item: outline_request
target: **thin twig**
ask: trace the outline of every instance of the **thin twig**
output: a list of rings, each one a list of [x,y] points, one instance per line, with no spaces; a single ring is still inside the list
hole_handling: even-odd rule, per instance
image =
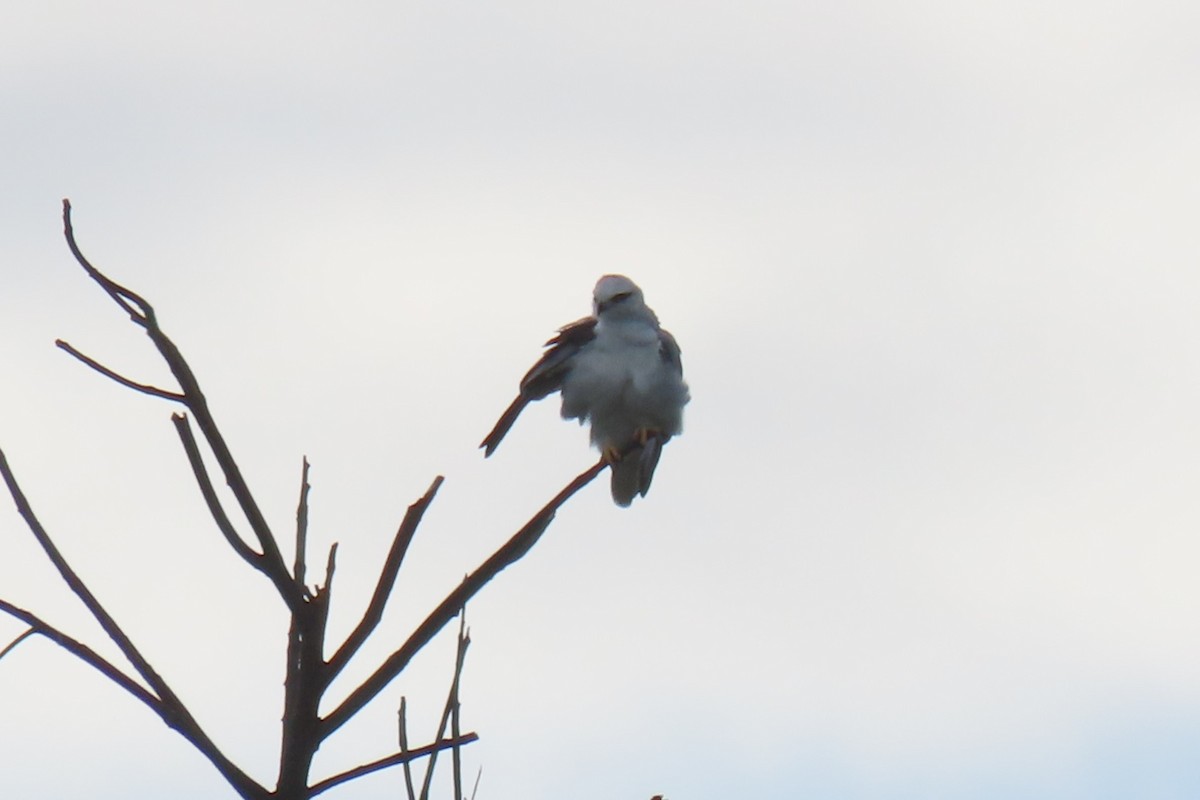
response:
[[[482,773],[482,764],[477,771],[477,775],[473,787],[470,800],[475,800],[479,786],[480,781]]]
[[[309,463],[305,456],[302,460],[302,470],[301,487],[296,516],[297,521],[293,576],[296,582],[308,597],[312,597],[305,586],[307,537],[308,527],[308,495],[311,487],[308,481],[309,469]]]
[[[333,542],[330,547],[326,563],[324,582],[321,587],[321,591],[328,596],[332,587],[332,583],[336,567],[336,558],[338,547],[338,542]]]
[[[400,750],[400,755],[409,755],[408,745],[406,711],[406,697],[402,695],[398,715],[398,742]],[[413,780],[411,764],[410,760],[404,760],[403,769],[408,800],[417,800]]]
[[[461,735],[460,724],[461,703],[460,698],[461,675],[465,661],[466,650],[470,643],[469,632],[466,628],[466,611],[464,607],[460,619],[460,628],[457,643],[455,675],[452,682],[451,699],[450,733],[452,739],[457,739]],[[455,800],[465,800],[462,792],[461,757],[461,748],[455,747],[451,750],[452,760],[452,769]]]
[[[156,696],[87,646],[47,623],[33,613],[0,599],[0,610],[26,623],[30,628],[0,653],[0,658],[26,638],[36,634],[41,635],[53,642],[95,669],[148,707],[159,717],[169,724],[163,704]]]
[[[311,601],[317,605],[319,620],[319,628],[321,639],[320,646],[314,649],[317,660],[318,684],[313,689],[319,696],[323,697],[327,682],[324,676],[327,666],[324,656],[325,648],[325,636],[327,629],[328,617],[332,596],[332,584],[336,568],[336,558],[338,550],[338,542],[333,542],[330,547],[327,557],[324,576],[324,583],[316,587],[311,595]]]
[[[442,740],[429,745],[389,756],[360,766],[318,782],[309,788],[309,797],[313,797],[347,781],[390,767],[405,763],[447,749],[472,743],[478,740],[478,734],[470,732],[455,740]]]
[[[454,673],[435,738],[441,740],[445,734],[447,723],[453,720],[451,739],[457,738],[459,734],[455,729],[457,725],[458,689],[465,660],[466,651],[470,641],[465,629],[465,608],[462,608],[460,618],[460,627],[456,647],[456,660]],[[437,759],[436,753],[429,758],[421,793],[420,800],[428,800]],[[462,800],[459,748],[455,747],[451,749],[454,762],[454,783],[456,800]]]
[[[55,343],[58,348],[63,350],[94,370],[122,385],[139,392],[177,402],[184,402],[186,399],[184,395],[147,384],[139,383],[125,377],[87,356],[62,339],[57,339]]]
[[[393,653],[356,689],[336,708],[323,719],[320,737],[324,740],[368,703],[402,671],[413,657],[465,606],[467,602],[501,571],[524,556],[551,523],[557,510],[573,495],[597,477],[608,465],[603,459],[575,478],[479,567],[472,573],[434,609],[401,647]]]
[[[116,303],[130,315],[131,320],[142,327],[147,327],[153,320],[153,310],[140,296],[108,278],[92,265],[82,253],[76,242],[71,219],[71,205],[69,199],[63,199],[63,211],[64,233],[70,251],[91,278],[97,282]],[[138,306],[139,311],[132,308],[131,303]]]
[[[329,661],[325,679],[331,682],[341,671],[370,635],[381,620],[386,605],[405,555],[425,512],[434,499],[444,479],[438,475],[422,497],[410,505],[394,537],[370,601],[360,621]]]
[[[38,633],[37,628],[31,627],[11,642],[0,651],[0,660],[1,660],[24,641],[29,638]],[[5,604],[5,601],[0,600],[0,604]]]
[[[186,415],[172,414],[172,419],[182,443],[194,476],[212,516],[223,536],[239,556],[257,570],[265,572],[266,568],[261,554],[255,551],[239,536],[223,508],[204,463]]]

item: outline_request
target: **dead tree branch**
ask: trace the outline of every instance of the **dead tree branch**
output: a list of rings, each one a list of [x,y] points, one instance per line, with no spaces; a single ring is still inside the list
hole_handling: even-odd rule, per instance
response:
[[[444,735],[448,722],[451,723],[451,739],[459,739],[459,688],[467,650],[470,640],[466,627],[465,607],[460,614],[460,626],[457,639],[455,669],[451,685],[439,724],[436,737],[440,741]],[[452,772],[455,800],[462,800],[460,748],[456,746],[452,749],[453,767]],[[438,753],[433,753],[427,766],[419,800],[428,800]]]
[[[309,796],[314,797],[344,782],[394,766],[407,763],[443,750],[463,746],[479,740],[476,733],[467,733],[458,739],[442,740],[426,746],[398,753],[355,768],[316,783],[309,789]]]
[[[398,734],[399,754],[403,756],[409,753],[407,730],[407,706],[406,697],[402,695],[398,712]],[[417,800],[412,775],[411,762],[407,759],[403,764],[406,792],[408,800]]]
[[[20,514],[44,551],[69,587],[83,603],[105,632],[148,685],[156,699],[153,707],[167,725],[183,734],[218,770],[243,798],[258,798],[264,796],[265,791],[221,752],[162,677],[158,674],[66,561],[41,524],[16,480],[4,453],[0,449],[0,471]],[[106,670],[94,659],[85,657],[81,651],[68,645],[64,638],[49,637],[87,662],[128,691],[133,692],[130,681],[118,678],[115,670]],[[134,694],[145,703],[145,697]]]
[[[455,672],[449,700],[450,712],[450,733],[452,739],[458,739],[461,735],[461,703],[460,699],[461,677],[467,649],[470,643],[469,633],[466,628],[466,613],[464,608],[461,618],[461,624],[459,633]],[[461,748],[457,746],[451,749],[452,761],[452,772],[455,800],[463,800],[462,781],[462,763]]]
[[[12,650],[21,642],[34,635],[40,635],[58,645],[96,670],[162,717],[163,713],[161,700],[89,647],[52,626],[33,613],[0,599],[0,610],[30,626],[22,635],[0,652],[0,658]]]
[[[333,711],[322,722],[321,738],[326,738],[367,704],[403,670],[415,655],[447,624],[456,616],[461,608],[501,571],[521,558],[535,543],[553,520],[557,511],[568,499],[598,476],[608,464],[600,460],[570,483],[478,568],[464,579],[418,627],[400,649],[391,654],[376,670]]]
[[[71,218],[70,200],[63,200],[64,232],[69,248],[79,264],[130,317],[133,322],[144,329],[179,384],[180,393],[168,393],[188,408],[209,445],[262,550],[262,571],[273,581],[280,596],[294,613],[302,606],[302,594],[292,580],[276,540],[259,507],[209,409],[207,401],[189,365],[176,345],[160,328],[153,308],[144,298],[112,280],[95,268],[82,253],[76,241]],[[114,377],[117,373],[102,367],[101,373]],[[75,350],[65,343],[59,345],[69,352]],[[85,363],[100,367],[89,359]]]
[[[139,392],[177,402],[182,402],[186,400],[185,396],[179,393],[166,390],[150,385],[136,382],[123,376],[82,353],[61,338],[55,341],[57,347],[63,350],[92,369],[120,384]]]
[[[405,555],[425,512],[435,497],[444,479],[438,475],[423,496],[409,507],[397,531],[385,560],[375,589],[361,620],[329,661],[326,681],[333,681],[378,625],[394,585]]]
[[[30,636],[43,635],[99,672],[149,708],[204,755],[241,797],[251,800],[307,800],[342,783],[391,766],[404,764],[409,797],[414,796],[409,762],[430,756],[422,797],[427,794],[438,751],[453,750],[456,800],[462,796],[460,748],[478,738],[474,733],[460,733],[459,684],[469,637],[461,619],[454,676],[435,742],[417,749],[408,748],[404,699],[400,708],[400,752],[309,784],[313,758],[320,744],[372,701],[451,620],[463,613],[466,603],[503,570],[523,557],[545,532],[562,505],[607,468],[603,460],[581,473],[443,599],[401,645],[324,717],[319,712],[327,690],[380,624],[412,540],[443,481],[440,475],[406,511],[383,561],[374,591],[357,624],[329,659],[325,658],[327,625],[338,544],[329,548],[323,585],[306,586],[309,515],[309,462],[304,458],[296,514],[295,551],[290,565],[216,423],[196,377],[177,346],[161,329],[153,307],[140,295],[107,277],[88,261],[76,242],[69,201],[63,200],[63,225],[68,248],[82,268],[151,340],[178,384],[178,391],[134,381],[58,339],[57,346],[93,370],[126,388],[183,405],[189,414],[175,413],[171,417],[194,477],[217,528],[236,555],[271,582],[289,612],[279,770],[274,791],[261,786],[225,756],[70,565],[43,528],[0,450],[0,471],[21,516],[61,576],[137,673],[129,675],[82,643],[14,604],[0,599],[0,611],[28,625],[28,629],[0,651],[1,658]],[[193,419],[255,539],[242,538],[221,501],[192,428]],[[450,723],[450,739],[442,739]]]
[[[302,461],[302,471],[300,495],[296,515],[297,522],[293,573],[294,579],[304,593],[310,600],[312,596],[305,587],[306,561],[308,522],[308,495],[311,488],[308,479],[310,465],[306,457]]]
[[[235,530],[218,497],[189,424],[186,415],[173,414],[171,418],[180,438],[197,484],[219,530],[236,553],[251,566],[265,574],[266,570],[262,555],[251,548]]]
[[[2,660],[8,653],[12,651],[23,642],[27,639],[39,633],[38,629],[30,627],[2,649],[0,649],[0,660]],[[9,611],[6,607],[4,610]]]

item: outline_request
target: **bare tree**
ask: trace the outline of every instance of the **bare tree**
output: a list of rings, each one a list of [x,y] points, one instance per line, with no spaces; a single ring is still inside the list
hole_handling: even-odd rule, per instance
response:
[[[227,756],[94,595],[53,542],[24,495],[1,449],[0,472],[22,518],[61,576],[127,660],[132,674],[30,611],[0,598],[0,610],[28,625],[28,629],[0,651],[0,659],[33,634],[44,636],[99,672],[151,710],[209,760],[239,796],[251,800],[305,800],[345,782],[388,767],[404,764],[410,797],[415,793],[409,766],[414,759],[430,758],[421,794],[427,798],[435,754],[450,748],[454,755],[456,800],[463,798],[457,748],[476,740],[478,735],[459,731],[458,685],[468,641],[465,624],[460,627],[455,672],[440,729],[434,742],[415,748],[408,747],[402,700],[399,753],[315,780],[309,775],[317,747],[373,700],[494,576],[526,554],[550,525],[559,507],[602,472],[606,465],[603,459],[575,478],[478,567],[466,575],[409,635],[406,641],[322,716],[319,709],[331,684],[370,637],[381,620],[411,540],[444,479],[440,475],[406,511],[382,564],[374,591],[356,626],[336,648],[327,647],[326,628],[336,563],[337,543],[326,554],[321,582],[310,587],[307,578],[308,461],[303,461],[296,521],[294,554],[289,564],[208,407],[204,393],[182,353],[161,328],[151,303],[94,268],[78,247],[72,226],[70,202],[63,200],[65,241],[79,265],[150,339],[179,385],[173,390],[133,381],[59,340],[57,346],[101,374],[130,389],[176,403],[186,411],[171,417],[200,491],[218,529],[236,555],[271,584],[290,614],[278,776],[273,790],[257,782]],[[201,454],[193,424],[211,452],[253,538],[251,543],[240,533],[223,506]]]

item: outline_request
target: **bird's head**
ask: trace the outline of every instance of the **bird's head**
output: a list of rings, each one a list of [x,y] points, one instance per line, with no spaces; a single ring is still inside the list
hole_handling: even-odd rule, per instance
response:
[[[594,314],[598,317],[607,313],[612,313],[627,309],[631,311],[643,309],[644,305],[644,299],[641,289],[628,278],[622,275],[604,275],[596,284],[593,295],[593,306]]]

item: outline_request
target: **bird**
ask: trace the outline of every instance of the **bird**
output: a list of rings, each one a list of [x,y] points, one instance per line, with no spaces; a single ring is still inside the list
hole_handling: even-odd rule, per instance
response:
[[[544,345],[547,349],[520,382],[518,394],[480,445],[489,457],[529,403],[561,391],[561,417],[590,424],[590,442],[598,448],[611,469],[611,492],[615,504],[628,508],[636,496],[647,494],[664,444],[682,431],[683,408],[690,400],[690,391],[683,378],[680,348],[674,337],[660,326],[657,316],[645,303],[642,290],[627,276],[612,274],[601,276],[593,291],[593,314],[564,326]]]

